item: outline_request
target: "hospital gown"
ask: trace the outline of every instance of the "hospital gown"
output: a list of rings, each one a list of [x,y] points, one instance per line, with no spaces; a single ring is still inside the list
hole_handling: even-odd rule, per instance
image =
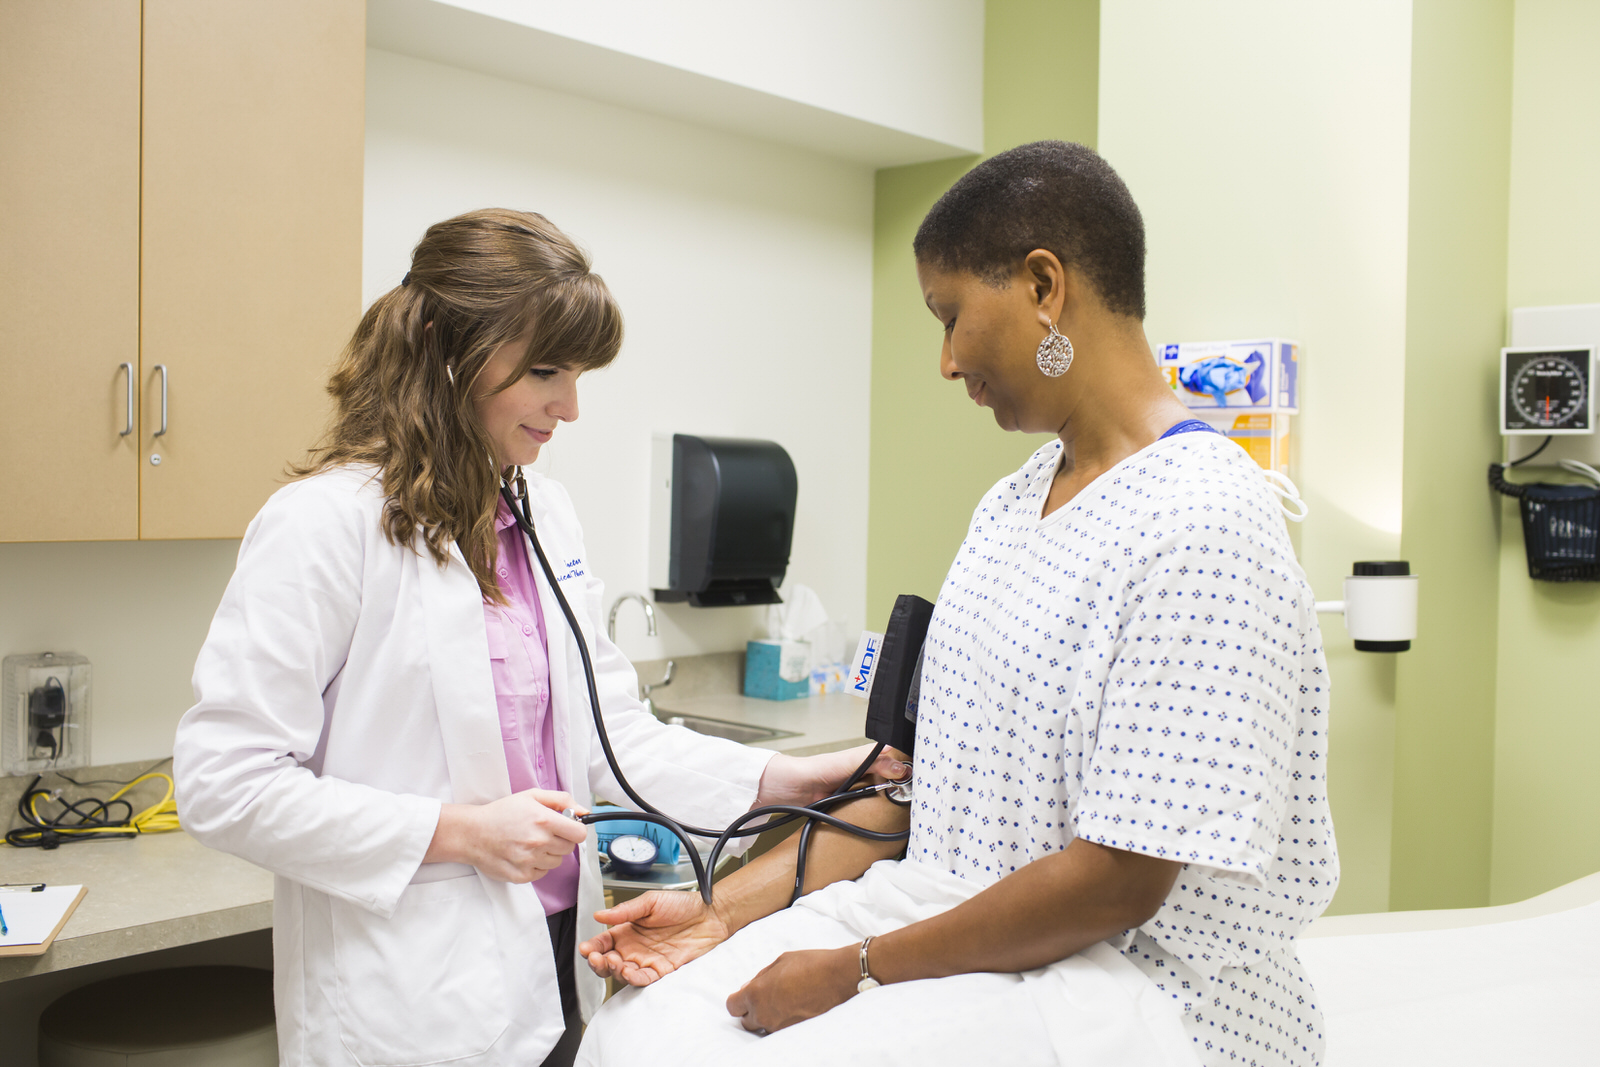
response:
[[[1325,1036],[1316,997],[1294,951],[1294,936],[1326,907],[1337,885],[1338,865],[1326,795],[1328,675],[1311,593],[1261,471],[1235,443],[1211,433],[1186,433],[1158,441],[1107,472],[1051,515],[1039,518],[1063,446],[1053,441],[984,496],[939,596],[925,648],[908,861],[983,888],[1028,863],[1066,847],[1073,837],[1183,862],[1172,892],[1151,920],[1109,943],[1161,992],[1202,1064],[1312,1065],[1320,1062]],[[659,982],[661,1006],[696,985],[695,971],[729,970],[704,986],[708,1027],[722,997],[783,949],[839,945],[855,931],[811,929],[796,908],[746,928],[723,948]],[[803,1043],[811,1027],[819,1044],[880,990],[778,1035],[786,1046]],[[843,886],[812,894],[822,912],[836,913]],[[653,992],[615,1007],[638,1024]],[[1052,1041],[1057,1060],[1082,1064],[1069,1039]],[[971,990],[948,1000],[947,1018],[959,1018]],[[990,1015],[985,1033],[1003,1032],[1004,1023]],[[1021,1006],[1018,1021],[1035,1026],[1035,1016]],[[1062,982],[1087,980],[1058,966]]]

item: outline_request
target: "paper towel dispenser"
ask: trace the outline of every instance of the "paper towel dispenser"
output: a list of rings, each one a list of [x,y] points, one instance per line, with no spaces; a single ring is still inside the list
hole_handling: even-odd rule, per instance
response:
[[[656,600],[705,607],[777,603],[790,552],[797,495],[797,476],[791,459],[780,445],[766,440],[702,437],[683,434],[656,434],[653,440],[650,545],[650,579]]]

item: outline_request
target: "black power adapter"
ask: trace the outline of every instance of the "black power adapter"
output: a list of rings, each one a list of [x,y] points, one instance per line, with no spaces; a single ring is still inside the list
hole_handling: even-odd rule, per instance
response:
[[[67,712],[66,690],[58,678],[51,677],[42,685],[30,690],[28,700],[28,726],[35,748],[50,748],[52,760],[60,754],[60,743],[59,732],[65,724]]]
[[[868,738],[910,755],[915,738],[923,646],[934,605],[919,596],[904,593],[896,598],[876,662],[869,695],[865,733]]]

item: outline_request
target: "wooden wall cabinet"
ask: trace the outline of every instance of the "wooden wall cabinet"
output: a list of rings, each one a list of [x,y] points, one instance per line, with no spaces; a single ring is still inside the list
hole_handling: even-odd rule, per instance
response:
[[[0,0],[0,323],[0,442],[0,540],[127,539],[138,537],[139,442],[136,424],[127,434],[128,385],[139,378],[139,0]]]
[[[0,322],[0,423],[8,455],[0,465],[0,541],[234,538],[326,426],[326,373],[360,316],[364,35],[364,0],[0,0]]]

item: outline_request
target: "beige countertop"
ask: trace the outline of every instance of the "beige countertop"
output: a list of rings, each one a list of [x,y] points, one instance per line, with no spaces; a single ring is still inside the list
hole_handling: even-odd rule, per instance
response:
[[[657,694],[656,706],[659,713],[674,712],[793,732],[799,735],[752,742],[752,747],[765,748],[800,756],[833,751],[867,743],[864,733],[866,702],[853,696],[835,694],[788,701],[773,701],[729,693],[674,694],[665,689]]]
[[[42,881],[53,884],[84,884],[89,890],[49,951],[38,957],[0,957],[0,982],[271,927],[272,874],[238,858],[206,848],[183,832],[120,839],[85,842],[52,850],[0,848],[0,882]],[[664,688],[656,693],[658,709],[795,732],[797,736],[777,738],[754,745],[795,755],[810,755],[864,744],[865,702],[846,695],[831,695],[791,701],[767,701],[725,691],[709,692],[703,687]]]
[[[0,957],[0,982],[271,927],[273,875],[245,861],[207,848],[182,831],[117,840],[96,840],[49,850],[0,847],[0,881],[86,885],[87,893],[49,950],[41,956]]]

